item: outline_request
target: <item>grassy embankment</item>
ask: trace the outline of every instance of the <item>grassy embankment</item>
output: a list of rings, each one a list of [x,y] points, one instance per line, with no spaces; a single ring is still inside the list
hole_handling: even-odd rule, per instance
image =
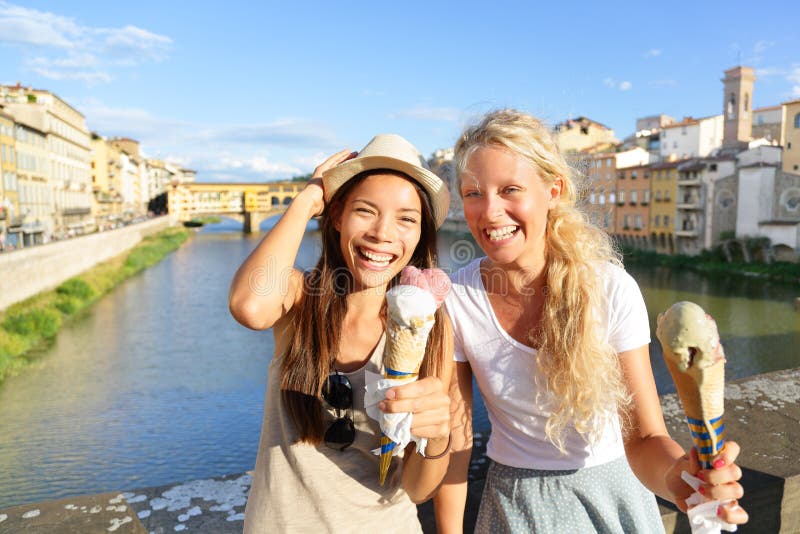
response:
[[[716,274],[755,277],[793,284],[800,284],[800,263],[778,262],[769,263],[736,261],[728,262],[723,259],[718,251],[707,251],[697,256],[673,255],[668,255],[647,251],[627,249],[623,249],[624,259],[625,264],[664,266],[682,269],[687,269],[705,273]]]
[[[189,236],[189,231],[182,228],[171,228],[146,238],[128,252],[102,263],[64,282],[55,289],[41,293],[11,306],[0,315],[0,383],[7,376],[14,373],[28,364],[37,350],[45,347],[55,337],[62,325],[77,313],[89,306],[124,280],[153,265],[183,244]]]

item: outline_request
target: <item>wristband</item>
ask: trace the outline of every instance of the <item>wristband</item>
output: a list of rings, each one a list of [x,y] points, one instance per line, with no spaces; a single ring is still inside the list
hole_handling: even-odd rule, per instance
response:
[[[432,460],[441,458],[450,452],[451,439],[452,435],[451,432],[448,436],[448,440],[446,446],[443,451],[436,455],[431,456],[423,455],[424,459]]]

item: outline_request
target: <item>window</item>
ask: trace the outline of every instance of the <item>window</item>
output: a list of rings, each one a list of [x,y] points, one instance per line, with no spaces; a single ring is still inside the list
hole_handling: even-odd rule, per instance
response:
[[[730,93],[730,97],[728,102],[727,111],[728,119],[734,119],[735,117],[735,112],[736,98],[734,93]]]
[[[681,133],[682,135],[686,135],[687,131],[687,127],[686,126],[682,126],[681,129]]]
[[[626,215],[628,214],[624,215],[624,219],[623,226],[626,230],[630,228],[630,215]]]
[[[654,225],[655,227],[659,227],[660,225],[661,216],[660,215],[656,215],[654,219]]]
[[[642,199],[642,201],[644,204],[648,204],[650,200],[650,191],[648,190],[643,190]]]
[[[713,172],[716,171],[717,171],[717,164],[711,164],[709,168],[709,170]]]
[[[795,115],[794,122],[794,128],[800,128],[800,113],[798,113]]]
[[[669,219],[669,215],[664,215],[664,225],[665,227],[669,227],[670,223]]]
[[[749,93],[745,93],[744,97],[743,106],[743,111],[745,116],[747,116],[747,112],[749,111]]]
[[[630,196],[630,203],[633,205],[635,205],[637,201],[638,196],[638,192],[636,190],[632,190]]]
[[[618,191],[617,202],[620,204],[624,203],[625,196],[625,192],[624,190],[622,191]]]
[[[640,230],[644,228],[643,225],[642,216],[638,214],[636,216],[635,214],[634,225],[635,229]]]

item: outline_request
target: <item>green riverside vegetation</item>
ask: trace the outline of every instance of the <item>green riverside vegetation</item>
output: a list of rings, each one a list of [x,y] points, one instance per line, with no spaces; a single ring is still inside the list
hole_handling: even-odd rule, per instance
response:
[[[128,252],[100,264],[64,282],[55,289],[41,293],[11,306],[0,315],[0,381],[29,364],[40,350],[46,348],[66,321],[89,306],[124,280],[155,264],[168,254],[178,248],[188,239],[190,232],[183,228],[170,228],[151,236],[146,237]]]
[[[697,256],[675,255],[667,255],[654,252],[626,248],[622,247],[624,262],[628,264],[662,266],[681,269],[687,269],[707,273],[755,277],[793,284],[800,284],[800,263],[752,261],[748,263],[739,257],[728,263],[719,250],[705,251]]]

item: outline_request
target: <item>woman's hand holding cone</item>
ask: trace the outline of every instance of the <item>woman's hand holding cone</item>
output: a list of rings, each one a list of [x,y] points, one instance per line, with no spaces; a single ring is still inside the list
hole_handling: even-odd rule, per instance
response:
[[[400,413],[409,412],[413,413],[411,432],[414,436],[431,439],[444,439],[448,437],[450,430],[450,399],[438,377],[431,376],[406,384],[388,389],[385,400],[380,402],[378,406],[383,413]]]

